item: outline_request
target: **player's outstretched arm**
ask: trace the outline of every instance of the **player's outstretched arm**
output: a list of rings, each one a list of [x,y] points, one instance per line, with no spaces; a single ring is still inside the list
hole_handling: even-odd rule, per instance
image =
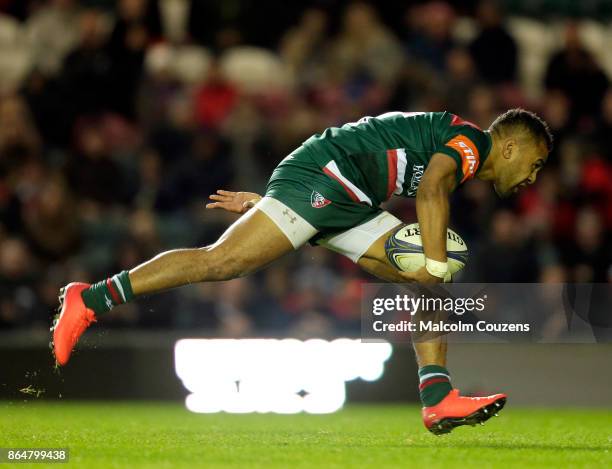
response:
[[[251,192],[236,192],[219,189],[216,193],[209,196],[210,199],[216,201],[207,204],[206,209],[221,209],[235,213],[241,214],[245,213],[263,198],[259,194]]]
[[[427,265],[414,273],[401,273],[401,275],[410,280],[422,283],[433,283],[442,282],[446,273],[443,268],[447,262],[446,243],[446,236],[449,219],[449,196],[455,186],[455,177],[457,169],[457,163],[451,158],[443,154],[434,154],[422,178],[417,191],[416,202],[417,216],[420,228],[422,243]]]

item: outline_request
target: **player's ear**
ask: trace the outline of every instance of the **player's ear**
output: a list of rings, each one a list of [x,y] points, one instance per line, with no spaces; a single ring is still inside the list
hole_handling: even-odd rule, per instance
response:
[[[502,149],[502,155],[504,159],[510,159],[516,152],[518,148],[517,147],[517,143],[516,139],[512,138],[508,138],[504,140],[504,141]]]

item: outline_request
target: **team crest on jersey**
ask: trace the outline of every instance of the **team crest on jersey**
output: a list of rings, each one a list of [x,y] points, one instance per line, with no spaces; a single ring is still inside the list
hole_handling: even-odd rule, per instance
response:
[[[311,206],[314,208],[322,208],[332,203],[331,202],[331,201],[325,198],[323,195],[316,191],[313,191],[311,195]]]

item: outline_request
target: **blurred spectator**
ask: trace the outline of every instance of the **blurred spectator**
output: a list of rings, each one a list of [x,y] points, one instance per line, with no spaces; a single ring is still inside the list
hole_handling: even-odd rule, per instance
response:
[[[369,4],[361,2],[356,2],[349,5],[344,12],[341,31],[332,46],[329,66],[333,69],[333,74],[338,76],[342,82],[347,82],[353,80],[371,80],[385,84],[393,83],[400,69],[402,61],[402,55],[399,43],[390,30],[381,23],[375,9]]]
[[[74,117],[71,105],[67,105],[68,94],[62,83],[61,79],[49,77],[38,70],[33,70],[23,83],[22,95],[28,104],[37,127],[47,147],[59,147],[66,146],[70,140],[72,121]]]
[[[224,336],[235,337],[241,337],[248,336],[251,330],[252,322],[247,311],[250,298],[252,297],[251,280],[247,278],[242,278],[220,283],[219,295],[215,307],[215,312],[217,317],[220,322],[220,334]],[[208,312],[201,312],[205,314]]]
[[[562,50],[553,55],[548,65],[545,78],[546,88],[550,90],[560,90],[567,96],[571,103],[572,123],[576,124],[592,126],[594,118],[599,114],[601,102],[608,86],[608,78],[593,56],[585,47],[580,38],[578,24],[569,21],[565,31],[565,45]]]
[[[105,204],[123,202],[127,201],[129,188],[125,186],[123,174],[119,166],[112,158],[108,150],[108,142],[101,129],[100,120],[83,120],[76,129],[76,143],[75,154],[70,162],[68,170],[70,185],[78,196],[83,200]]]
[[[286,329],[290,324],[292,319],[283,308],[287,293],[293,290],[293,278],[291,274],[293,269],[290,261],[286,258],[267,268],[256,277],[254,282],[259,287],[252,290],[256,297],[252,309],[252,318],[255,325],[262,330],[279,330]]]
[[[418,61],[426,65],[437,72],[441,73],[445,70],[446,62],[446,56],[456,45],[451,33],[455,20],[455,15],[451,5],[442,1],[431,1],[424,4],[411,7],[407,12],[407,21],[409,28],[409,35],[407,41],[408,52]]]
[[[561,213],[568,214],[568,210],[563,210],[562,202],[560,197],[561,189],[558,175],[551,171],[541,176],[539,183],[536,187],[527,190],[519,196],[519,209],[526,227],[538,237],[545,240],[559,240],[565,237],[559,234],[571,229],[574,220],[572,215],[571,219],[557,217]]]
[[[591,208],[586,207],[578,213],[575,228],[575,235],[571,243],[562,251],[565,261],[571,270],[571,280],[575,282],[606,282],[609,268],[612,262],[612,257],[609,244],[606,243],[605,234],[601,218],[597,212]]]
[[[75,117],[79,115],[98,112],[108,109],[114,102],[112,80],[112,60],[106,48],[107,28],[103,14],[99,11],[91,9],[84,11],[80,14],[78,24],[79,40],[77,46],[67,56],[64,62],[61,74],[62,84],[66,92],[65,100],[66,112]]]
[[[294,22],[302,9],[301,5],[288,3],[284,0],[267,0],[264,7],[261,2],[250,0],[241,0],[229,3],[200,1],[190,1],[190,9],[188,27],[190,36],[196,41],[205,46],[214,48],[218,52],[245,43],[267,48],[275,48],[286,27]]]
[[[44,183],[35,196],[31,198],[23,208],[23,216],[25,233],[39,256],[46,260],[60,261],[67,258],[75,252],[79,241],[79,230],[78,219],[75,215],[76,206],[73,202],[61,177],[57,175],[52,175],[47,177]]]
[[[448,109],[451,109],[458,114],[463,114],[469,109],[469,98],[471,91],[477,81],[477,75],[474,63],[470,55],[467,50],[460,48],[456,48],[449,51],[446,58],[446,68],[448,72],[449,79],[446,86],[446,101],[448,104]]]
[[[497,3],[492,0],[484,0],[479,3],[477,10],[477,18],[480,29],[478,36],[470,43],[470,50],[481,78],[490,84],[497,84],[505,82],[514,82],[516,78],[517,66],[517,45],[502,23],[502,16]]]
[[[153,149],[147,147],[142,153],[139,159],[138,189],[135,192],[134,202],[136,207],[146,209],[154,209],[156,206],[162,182],[162,163],[158,153]]]
[[[609,161],[612,161],[612,154],[610,150],[612,147],[612,88],[609,88],[606,92],[601,103],[601,116],[599,124],[596,129],[595,134],[595,138],[598,145],[599,153]]]
[[[6,172],[15,167],[29,158],[38,156],[38,152],[40,147],[40,139],[31,117],[30,112],[25,101],[18,96],[12,95],[0,100],[0,171]]]
[[[581,194],[599,213],[605,226],[612,229],[612,184],[610,184],[612,176],[612,165],[597,155],[593,155],[584,161],[581,172],[580,189]]]
[[[229,187],[232,176],[232,169],[231,162],[227,156],[230,154],[231,150],[227,142],[219,135],[209,131],[201,131],[194,136],[191,148],[191,158],[176,165],[174,171],[168,175],[164,180],[160,203],[163,207],[170,209],[178,209],[186,207],[193,202],[201,203],[218,188]]]
[[[325,43],[327,39],[328,16],[324,10],[311,8],[306,10],[297,26],[288,30],[282,39],[279,51],[288,68],[294,80],[301,84],[314,84],[318,78],[321,78],[323,72]]]
[[[485,278],[492,282],[501,283],[530,282],[537,281],[538,277],[539,267],[533,253],[533,247],[529,245],[529,236],[520,227],[517,216],[509,210],[500,210],[493,215],[490,227],[490,240],[485,241],[475,248],[476,254],[473,259],[469,270],[470,280],[474,281],[478,278]]]
[[[164,163],[172,164],[176,164],[183,160],[188,155],[192,140],[192,135],[196,128],[195,121],[195,113],[190,102],[188,102],[187,97],[179,90],[167,90],[169,95],[167,102],[163,104],[160,114],[156,120],[152,122],[150,129],[150,137],[152,145],[159,153]]]
[[[542,116],[549,125],[554,136],[555,141],[555,145],[549,159],[550,163],[553,165],[557,164],[557,157],[558,149],[571,131],[571,112],[569,99],[565,94],[558,90],[553,90],[546,93],[543,100]]]
[[[224,77],[217,63],[213,63],[209,69],[206,82],[198,89],[195,98],[195,107],[197,123],[201,126],[212,130],[219,129],[231,111],[238,98],[238,91],[236,87]]]
[[[266,148],[266,140],[269,136],[269,129],[261,112],[257,108],[254,100],[245,98],[240,101],[226,121],[223,130],[223,134],[228,140],[231,147],[233,164],[231,165],[234,183],[241,187],[250,187],[254,190],[262,190],[269,174],[264,172],[270,168],[270,161],[262,161],[258,151],[261,147]],[[274,166],[281,159],[276,156]]]
[[[134,99],[140,83],[146,49],[156,39],[160,37],[161,29],[158,6],[156,0],[119,0],[118,5],[118,17],[108,43],[108,47],[111,64],[111,88],[112,92],[109,97],[113,100],[115,110],[129,117],[134,117],[135,113],[134,104]]]
[[[36,304],[37,298],[34,290],[36,265],[24,242],[15,238],[0,240],[0,328],[23,326],[28,325],[31,319],[30,314]]]
[[[471,90],[468,99],[468,106],[467,115],[470,120],[485,130],[496,117],[499,111],[498,95],[494,91],[493,89],[487,86],[482,85],[480,86],[474,86]]]
[[[132,212],[129,222],[129,234],[138,247],[139,257],[144,260],[148,259],[161,252],[161,244],[159,232],[158,222],[154,213],[143,209]]]
[[[295,273],[295,288],[299,291],[318,291],[326,295],[328,295],[337,290],[340,280],[335,272],[329,267],[330,259],[333,254],[329,251],[322,249],[308,249],[303,252],[301,257],[306,261]]]
[[[27,20],[26,29],[27,35],[32,44],[33,63],[37,70],[47,75],[53,75],[59,72],[65,55],[75,47],[79,38],[79,30],[73,26],[78,22],[79,6],[77,0],[52,0],[43,4]]]

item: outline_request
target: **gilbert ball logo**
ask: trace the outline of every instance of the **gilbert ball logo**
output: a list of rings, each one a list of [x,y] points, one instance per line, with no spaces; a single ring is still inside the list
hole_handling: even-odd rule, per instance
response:
[[[331,201],[325,198],[323,195],[316,191],[313,191],[311,195],[311,206],[314,208],[322,208],[332,203],[331,202]]]

